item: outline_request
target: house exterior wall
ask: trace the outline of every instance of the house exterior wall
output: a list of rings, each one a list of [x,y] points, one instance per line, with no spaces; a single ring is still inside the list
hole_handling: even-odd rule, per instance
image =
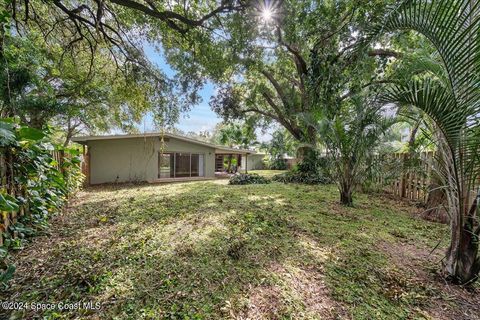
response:
[[[243,170],[245,167],[245,160],[246,160],[247,160],[247,170],[259,170],[264,169],[263,157],[264,159],[265,155],[263,154],[250,154],[252,155],[248,155],[247,159],[245,159],[245,156],[243,154],[241,161]]]
[[[138,138],[133,138],[114,139],[96,140],[90,140],[87,144],[89,149],[90,159],[90,183],[95,184],[117,182],[127,182],[142,181],[153,182],[158,180],[158,154],[161,150],[161,143],[159,137]],[[170,138],[164,143],[163,152],[186,152],[204,154],[205,164],[205,178],[214,178],[215,149],[210,147],[188,142],[173,138]]]

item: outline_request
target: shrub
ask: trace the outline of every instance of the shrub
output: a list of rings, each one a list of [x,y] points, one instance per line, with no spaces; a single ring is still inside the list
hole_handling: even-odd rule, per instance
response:
[[[234,185],[238,185],[257,184],[266,184],[270,183],[270,180],[264,177],[257,174],[248,174],[238,173],[240,174],[236,174],[230,178],[229,184]]]
[[[287,169],[287,164],[285,160],[280,158],[275,158],[277,159],[272,158],[265,161],[265,167],[270,170],[283,170]]]
[[[18,218],[0,235],[5,237],[4,245],[0,247],[0,285],[6,287],[13,274],[14,266],[7,262],[8,250],[21,248],[23,239],[43,231],[47,226],[49,217],[62,209],[70,195],[80,187],[83,177],[81,173],[79,154],[77,150],[63,147],[52,142],[50,129],[40,130],[21,125],[16,119],[0,119],[0,159],[1,165],[0,178],[0,210],[4,215],[10,212],[16,212]],[[56,153],[61,154],[61,159],[57,159],[52,155]],[[19,236],[15,238],[11,236],[15,234]]]
[[[302,172],[297,170],[294,170],[273,176],[271,180],[284,183],[291,183],[316,184],[328,184],[332,182],[331,180],[324,175],[320,173],[316,173]]]

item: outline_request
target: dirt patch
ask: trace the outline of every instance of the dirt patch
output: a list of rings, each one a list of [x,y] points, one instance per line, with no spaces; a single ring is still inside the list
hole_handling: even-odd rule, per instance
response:
[[[282,308],[281,295],[281,291],[279,287],[273,286],[262,285],[255,288],[250,292],[249,297],[248,304],[246,308],[242,314],[238,316],[233,316],[231,317],[240,320],[250,320],[273,319],[278,319]]]
[[[324,282],[324,278],[323,274],[313,268],[303,269],[298,269],[293,272],[289,271],[279,264],[272,265],[272,271],[286,279],[291,288],[301,297],[308,314],[319,316],[323,319],[336,319],[341,308],[340,304],[334,301],[330,296]]]
[[[271,269],[271,271],[281,276],[287,283],[290,288],[301,298],[306,310],[307,314],[314,316],[319,316],[323,319],[337,319],[340,313],[344,313],[342,306],[331,298],[328,290],[324,282],[324,276],[321,270],[312,267],[304,268],[296,268],[293,270],[288,270],[280,264],[274,264]]]
[[[320,269],[309,267],[296,267],[290,266],[286,267],[278,263],[274,263],[267,270],[276,276],[279,282],[279,285],[262,285],[254,288],[249,292],[246,307],[242,314],[232,318],[242,320],[281,319],[283,311],[296,305],[298,318],[329,319],[348,319],[346,310],[342,305],[332,299],[324,282],[324,276]]]
[[[475,320],[480,319],[480,293],[478,289],[468,290],[462,287],[449,284],[442,278],[438,272],[440,268],[440,261],[443,256],[443,250],[438,249],[431,253],[429,249],[416,247],[414,244],[404,243],[400,244],[392,243],[382,242],[378,244],[378,248],[388,256],[395,266],[409,274],[408,282],[421,284],[429,289],[431,295],[428,300],[428,304],[422,307],[422,313],[434,319],[445,320],[455,319],[470,320]]]

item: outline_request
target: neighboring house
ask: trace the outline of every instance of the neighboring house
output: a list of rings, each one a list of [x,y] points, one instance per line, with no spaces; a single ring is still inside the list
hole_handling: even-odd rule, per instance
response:
[[[242,163],[246,163],[246,169],[249,170],[260,170],[265,169],[264,159],[267,155],[265,153],[257,152],[257,153],[249,155],[248,154],[248,158],[246,162],[245,160],[245,156],[242,156]]]
[[[75,137],[71,140],[84,146],[85,172],[88,184],[96,184],[118,182],[124,182],[145,181],[149,182],[206,179],[215,177],[215,171],[216,157],[228,155],[234,155],[239,158],[240,170],[243,170],[241,157],[245,157],[248,171],[248,162],[251,154],[257,153],[252,150],[235,149],[216,145],[169,133],[147,133],[143,134]]]

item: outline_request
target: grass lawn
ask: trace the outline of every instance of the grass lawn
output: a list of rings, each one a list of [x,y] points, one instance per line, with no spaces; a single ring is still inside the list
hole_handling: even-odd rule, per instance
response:
[[[45,319],[346,319],[480,319],[480,295],[444,283],[436,273],[441,255],[440,249],[428,255],[442,238],[441,248],[446,244],[446,226],[418,219],[412,216],[418,209],[380,195],[357,195],[355,208],[344,208],[338,204],[335,186],[310,186],[273,183],[266,185],[230,186],[226,180],[152,185],[93,187],[79,193],[65,213],[54,218],[52,222],[51,235],[39,237],[17,254],[17,274],[8,291],[2,293],[4,300],[39,302],[93,301],[101,303],[100,310],[64,311],[17,311],[12,315],[30,320],[35,316]]]
[[[275,175],[280,174],[288,171],[286,170],[249,170],[248,173],[254,173],[258,174],[267,178],[271,178],[272,177]]]

